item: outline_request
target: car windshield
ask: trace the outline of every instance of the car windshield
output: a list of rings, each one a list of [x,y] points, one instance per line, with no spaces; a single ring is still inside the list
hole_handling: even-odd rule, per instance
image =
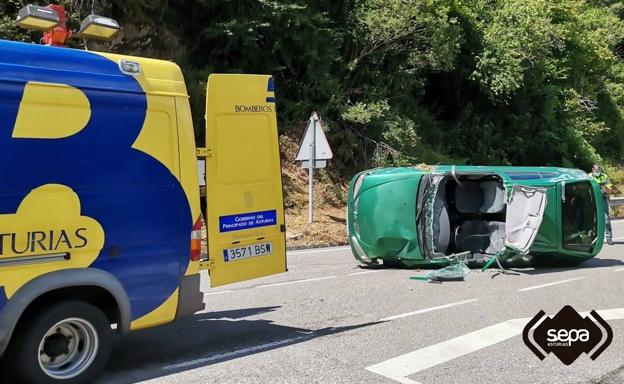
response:
[[[439,184],[443,177],[441,175],[429,174],[422,177],[417,196],[416,215],[417,228],[421,250],[424,256],[428,259],[435,256],[433,244],[434,233],[433,232],[433,218],[434,200]]]
[[[563,203],[563,244],[566,249],[581,251],[590,251],[595,243],[597,234],[597,216],[595,198],[591,185],[587,180],[586,182],[574,183],[565,185],[565,199]]]

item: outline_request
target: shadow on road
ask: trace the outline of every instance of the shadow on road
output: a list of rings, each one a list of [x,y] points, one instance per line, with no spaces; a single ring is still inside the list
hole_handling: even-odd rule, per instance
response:
[[[103,384],[128,384],[181,372],[272,350],[282,347],[381,323],[374,322],[338,327],[328,327],[316,330],[305,329],[275,324],[269,320],[259,319],[244,320],[247,317],[278,310],[280,306],[252,308],[199,314],[161,327],[133,332],[118,341],[104,376],[98,383]]]
[[[583,268],[609,267],[618,266],[624,265],[624,261],[617,259],[595,258],[593,258],[579,265],[582,269]]]
[[[263,307],[234,310],[211,312],[194,315],[194,319],[199,319],[195,321],[202,321],[214,319],[220,319],[224,318],[231,319],[238,319],[262,314],[274,311],[282,307],[278,306],[272,306],[268,307]]]
[[[624,261],[617,259],[611,259],[596,257],[579,264],[566,264],[565,261],[557,260],[548,261],[543,259],[537,263],[523,264],[517,263],[512,266],[504,265],[505,269],[510,272],[509,275],[518,275],[522,274],[535,275],[552,273],[556,273],[564,271],[611,267],[624,266]],[[359,265],[357,269],[368,270],[384,269],[393,270],[411,270],[416,273],[420,272],[424,274],[439,267],[434,265],[428,266],[413,267],[380,265],[364,266]],[[481,267],[471,267],[472,272],[478,271]],[[489,270],[496,271],[496,264]],[[615,242],[615,244],[624,244],[624,242]]]
[[[512,271],[516,270],[523,274],[532,275],[536,275],[552,273],[558,273],[564,271],[579,270],[597,268],[603,268],[620,266],[624,266],[624,261],[617,259],[609,259],[596,257],[580,264],[564,266],[537,265],[534,270],[525,270],[521,268],[511,268]]]

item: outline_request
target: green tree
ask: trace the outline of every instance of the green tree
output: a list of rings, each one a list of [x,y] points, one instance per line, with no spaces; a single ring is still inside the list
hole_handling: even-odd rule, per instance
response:
[[[80,19],[92,12],[116,17],[124,27],[124,36],[112,44],[88,43],[89,48],[173,60],[182,66],[191,98],[197,135],[202,140],[205,88],[208,75],[215,72],[271,73],[275,76],[281,132],[299,137],[312,110],[319,112],[327,124],[335,155],[331,168],[337,178],[350,175],[354,170],[369,167],[380,152],[389,153],[384,163],[402,165],[417,162],[441,162],[555,165],[586,167],[600,159],[620,160],[624,153],[624,4],[619,0],[291,0],[153,0],[61,0],[68,10],[71,28],[78,28]],[[0,38],[35,42],[41,35],[16,28],[12,22],[24,1],[8,0],[0,4]],[[80,49],[83,42],[73,39],[70,45]]]

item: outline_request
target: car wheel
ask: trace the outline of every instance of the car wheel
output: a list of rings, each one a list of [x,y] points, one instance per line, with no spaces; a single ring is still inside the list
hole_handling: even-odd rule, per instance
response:
[[[98,307],[82,301],[65,301],[45,307],[34,313],[29,313],[27,318],[23,318],[15,337],[14,342],[8,356],[11,362],[11,368],[19,382],[36,384],[51,383],[76,384],[93,382],[94,378],[104,369],[112,349],[114,336],[111,329],[110,321]]]

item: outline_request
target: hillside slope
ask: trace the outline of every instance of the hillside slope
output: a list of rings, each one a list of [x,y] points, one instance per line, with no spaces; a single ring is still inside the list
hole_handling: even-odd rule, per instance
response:
[[[284,192],[284,202],[286,213],[287,241],[288,247],[314,246],[332,246],[347,244],[345,208],[347,189],[346,183],[336,183],[331,180],[326,170],[318,170],[315,174],[313,200],[313,210],[314,216],[312,225],[308,223],[308,172],[293,160],[296,156],[298,145],[293,139],[286,136],[280,136],[280,143]]]

